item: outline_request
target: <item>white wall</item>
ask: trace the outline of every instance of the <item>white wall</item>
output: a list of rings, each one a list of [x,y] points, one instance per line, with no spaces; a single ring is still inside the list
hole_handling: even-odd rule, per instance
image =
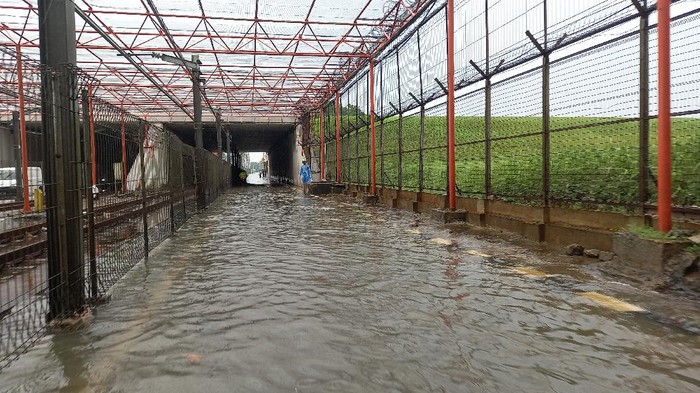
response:
[[[14,144],[14,136],[9,128],[0,125],[0,167],[15,167]]]

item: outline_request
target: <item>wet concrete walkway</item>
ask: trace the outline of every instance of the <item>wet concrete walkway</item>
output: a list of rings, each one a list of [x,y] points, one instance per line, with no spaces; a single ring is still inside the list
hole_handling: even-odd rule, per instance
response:
[[[0,391],[251,392],[691,392],[700,389],[700,343],[697,335],[659,322],[644,312],[645,304],[615,303],[607,286],[575,270],[554,272],[536,267],[538,256],[514,245],[475,236],[453,234],[416,215],[400,211],[365,207],[338,200],[302,196],[300,191],[286,188],[250,187],[224,194],[208,211],[195,217],[116,286],[111,302],[96,309],[93,322],[80,331],[50,335],[0,374]]]

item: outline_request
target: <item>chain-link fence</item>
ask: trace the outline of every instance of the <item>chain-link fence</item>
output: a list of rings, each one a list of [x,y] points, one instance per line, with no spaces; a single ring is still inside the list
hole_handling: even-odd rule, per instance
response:
[[[455,0],[455,79],[456,195],[534,205],[564,206],[572,208],[636,212],[655,207],[656,199],[656,62],[655,1],[603,0],[576,2],[561,0]],[[444,2],[436,2],[375,59],[374,80],[377,147],[377,182],[379,187],[447,194],[447,85],[446,8]],[[697,1],[683,0],[672,3],[672,165],[673,202],[675,210],[700,211],[700,49],[696,35],[700,28],[700,5]],[[362,170],[369,141],[369,79],[364,69],[338,90],[340,107],[336,111],[335,96],[324,106],[325,165],[328,179],[366,186],[370,180]],[[336,149],[340,149],[340,180],[336,175]],[[339,137],[336,141],[336,113],[340,113]],[[316,121],[312,134],[321,136]]]
[[[0,74],[4,78],[0,92],[0,283],[0,369],[6,366],[59,321],[66,317],[80,320],[87,306],[104,298],[119,279],[198,210],[211,203],[230,183],[230,165],[205,150],[196,150],[159,125],[125,112],[121,108],[96,97],[99,83],[76,68],[48,69],[3,48],[0,61]]]

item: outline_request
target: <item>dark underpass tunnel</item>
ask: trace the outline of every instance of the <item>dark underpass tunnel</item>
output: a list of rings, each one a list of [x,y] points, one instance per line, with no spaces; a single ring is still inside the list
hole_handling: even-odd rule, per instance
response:
[[[267,123],[261,121],[257,122],[225,122],[222,126],[222,142],[225,152],[226,132],[230,133],[231,141],[231,150],[241,152],[267,152],[269,163],[269,180],[271,184],[280,183],[284,184],[293,182],[300,163],[300,148],[297,143],[296,125],[292,123]],[[192,122],[184,123],[165,123],[167,128],[178,135],[183,142],[194,146],[194,128]],[[215,124],[206,122],[203,125],[203,140],[205,149],[214,152],[218,150]]]
[[[294,158],[295,154],[299,149],[296,144],[295,125],[286,123],[229,123],[224,126],[231,134],[232,141],[239,151],[260,152],[266,152],[269,160],[269,178],[271,183],[288,183],[294,181],[296,172]]]

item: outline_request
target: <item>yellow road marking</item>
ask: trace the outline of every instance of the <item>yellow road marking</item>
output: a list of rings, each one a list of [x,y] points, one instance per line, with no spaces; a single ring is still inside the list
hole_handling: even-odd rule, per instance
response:
[[[453,244],[451,240],[446,239],[442,238],[432,238],[430,241],[437,244],[442,245],[448,245],[448,246]]]
[[[489,258],[493,256],[486,254],[485,254],[475,250],[466,250],[465,253],[476,256],[484,257],[485,258]]]
[[[515,272],[526,276],[537,277],[551,277],[552,275],[532,268],[526,267],[509,267],[508,269]]]
[[[579,295],[590,300],[591,300],[600,305],[611,309],[615,311],[622,312],[644,312],[647,310],[634,305],[615,298],[610,296],[605,295],[595,292],[580,292]]]

